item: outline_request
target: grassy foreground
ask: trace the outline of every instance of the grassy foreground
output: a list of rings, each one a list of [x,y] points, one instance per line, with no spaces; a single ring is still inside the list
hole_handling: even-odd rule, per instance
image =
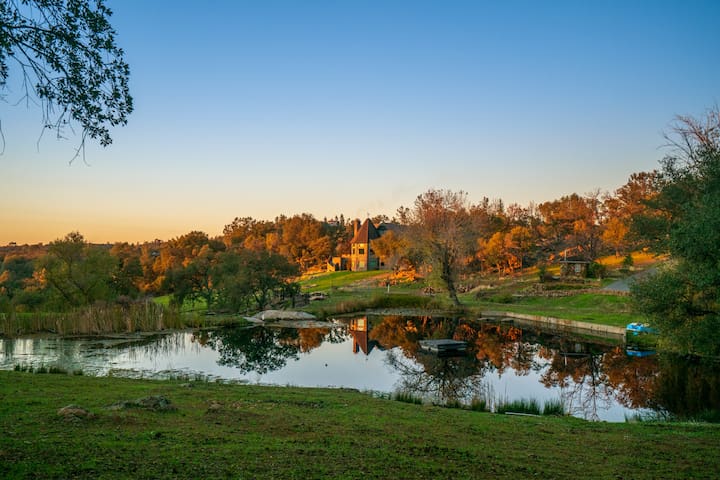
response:
[[[696,424],[619,424],[593,423],[571,418],[519,417],[416,405],[374,398],[357,392],[322,389],[305,389],[82,377],[2,371],[0,379],[0,478],[393,478],[635,478],[715,478],[720,468],[720,427]],[[108,409],[117,402],[134,400],[160,394],[171,401],[175,411],[156,411],[138,407]],[[70,404],[80,405],[95,414],[93,418],[65,418],[57,410]]]

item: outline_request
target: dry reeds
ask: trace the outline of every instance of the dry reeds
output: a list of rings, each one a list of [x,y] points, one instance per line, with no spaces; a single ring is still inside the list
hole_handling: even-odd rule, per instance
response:
[[[70,312],[56,313],[39,312],[16,314],[13,319],[7,315],[0,316],[0,333],[7,337],[45,332],[63,335],[93,335],[113,333],[128,333],[141,331],[148,332],[184,327],[184,323],[180,314],[174,310],[150,301],[122,305],[106,304],[101,304],[84,307]]]

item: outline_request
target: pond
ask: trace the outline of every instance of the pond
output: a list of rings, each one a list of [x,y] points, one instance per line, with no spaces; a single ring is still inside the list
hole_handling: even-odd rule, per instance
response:
[[[633,350],[607,342],[519,327],[511,323],[428,317],[385,316],[361,317],[289,327],[281,322],[273,326],[173,332],[154,336],[73,339],[65,338],[27,338],[0,341],[0,370],[24,366],[57,366],[69,371],[82,370],[85,375],[109,375],[151,378],[177,377],[286,386],[340,387],[387,394],[402,391],[435,403],[461,402],[466,404],[481,398],[492,408],[503,402],[525,399],[543,403],[561,400],[567,413],[590,420],[623,421],[636,415],[661,412],[684,416],[720,409],[720,375],[715,364]],[[454,338],[468,343],[463,354],[438,356],[420,348],[420,339]]]

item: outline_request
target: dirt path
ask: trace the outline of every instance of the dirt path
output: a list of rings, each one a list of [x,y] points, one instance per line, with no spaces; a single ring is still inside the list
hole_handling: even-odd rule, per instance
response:
[[[631,284],[635,281],[648,275],[652,274],[658,270],[654,267],[651,268],[622,279],[620,279],[604,287],[603,290],[615,291],[622,292],[629,292]]]

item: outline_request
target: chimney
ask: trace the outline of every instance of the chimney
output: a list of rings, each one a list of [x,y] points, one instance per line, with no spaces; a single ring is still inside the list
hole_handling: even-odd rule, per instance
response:
[[[360,221],[359,219],[355,219],[353,222],[354,230],[354,235],[357,235],[360,225]]]

